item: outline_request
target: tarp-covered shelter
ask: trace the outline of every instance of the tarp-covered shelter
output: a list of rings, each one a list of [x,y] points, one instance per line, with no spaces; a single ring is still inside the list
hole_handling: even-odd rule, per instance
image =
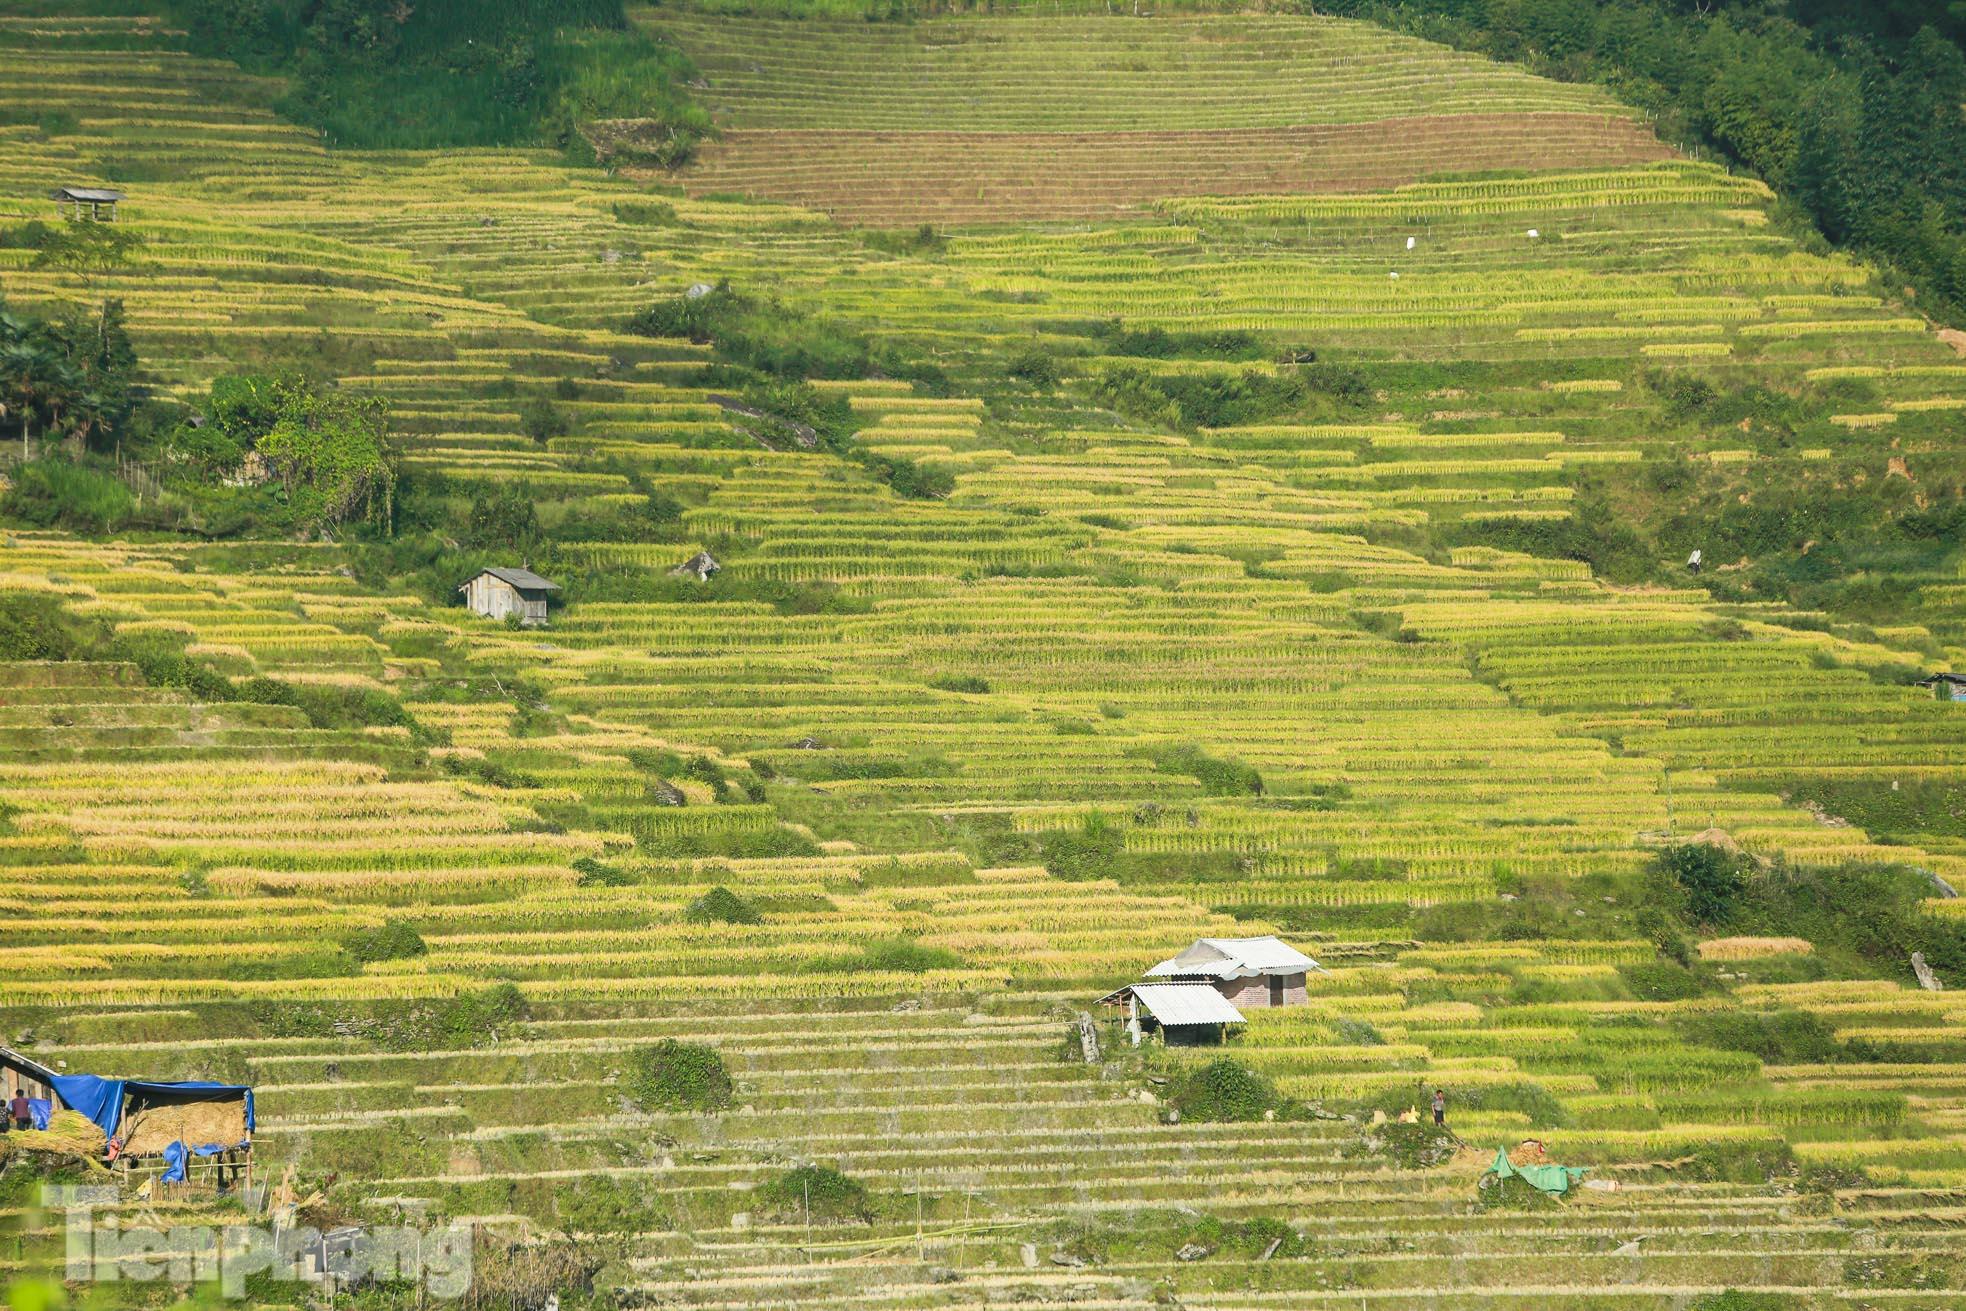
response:
[[[255,1124],[252,1088],[246,1086],[197,1081],[159,1082],[112,1079],[83,1074],[53,1076],[53,1088],[59,1103],[91,1119],[112,1139],[120,1138],[122,1156],[162,1156],[174,1142],[195,1149],[227,1150],[248,1146]]]
[[[1586,1168],[1547,1164],[1531,1164],[1517,1165],[1511,1162],[1506,1149],[1499,1148],[1489,1171],[1499,1180],[1517,1176],[1536,1189],[1554,1197],[1564,1196],[1587,1172]]]
[[[1127,1028],[1137,1046],[1143,1033],[1159,1031],[1168,1045],[1200,1045],[1221,1042],[1226,1025],[1247,1023],[1241,1012],[1219,992],[1206,984],[1177,983],[1169,984],[1137,984],[1122,988],[1101,999],[1102,1004],[1127,1007]]]
[[[1313,959],[1268,934],[1257,938],[1201,938],[1182,953],[1147,970],[1147,977],[1185,983],[1205,983],[1235,1005],[1257,1008],[1305,1003],[1308,999],[1307,973],[1323,969]]]

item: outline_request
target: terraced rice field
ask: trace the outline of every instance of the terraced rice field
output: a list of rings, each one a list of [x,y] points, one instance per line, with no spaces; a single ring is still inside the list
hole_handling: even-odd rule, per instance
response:
[[[743,192],[817,208],[851,222],[881,224],[1108,217],[1169,195],[1361,191],[1393,187],[1439,171],[1601,165],[1661,159],[1670,154],[1631,113],[1594,89],[1544,82],[1507,67],[1342,20],[1275,15],[1133,18],[956,18],[892,25],[736,19],[648,7],[636,20],[685,49],[703,72],[703,96],[724,130],[685,177],[693,192]]]
[[[1320,20],[1187,19],[1125,25],[1071,20],[1071,48],[1139,68],[972,98],[931,60],[932,37],[972,33],[947,59],[995,67],[977,32],[1051,39],[1036,18],[863,29],[889,71],[856,119],[839,84],[804,91],[764,28],[656,13],[701,60],[734,129],[693,187],[795,108],[823,131],[1168,131],[1124,107],[1165,103],[1178,52],[1206,46],[1253,81],[1179,116],[1212,132],[1371,122],[1374,115],[1568,114],[1630,134],[1506,177],[1410,182],[1440,161],[1317,185],[1263,174],[1256,195],[1191,195],[1193,174],[1154,162],[1124,222],[952,231],[940,250],[885,254],[807,208],[669,195],[673,222],[623,222],[645,189],[538,153],[332,154],[259,108],[263,87],[107,17],[6,46],[0,98],[69,108],[75,130],[0,127],[0,222],[45,214],[50,181],[125,181],[143,263],[83,285],[0,249],[0,286],[16,305],[121,296],[158,389],[187,396],[240,362],[300,361],[387,397],[406,462],[471,486],[522,485],[558,523],[662,492],[682,503],[686,543],[577,542],[580,559],[657,572],[711,544],[735,579],[833,583],[852,605],[792,615],[759,601],[582,601],[525,634],[356,580],[333,544],[216,545],[11,533],[0,548],[0,587],[45,590],[113,625],[170,626],[222,670],[395,690],[421,730],[320,731],[286,707],[201,703],[113,663],[1,666],[0,1002],[50,1063],[256,1082],[264,1151],[362,1198],[426,1199],[503,1232],[550,1233],[568,1184],[606,1176],[636,1189],[664,1222],[630,1239],[628,1288],[692,1306],[927,1305],[1041,1299],[1095,1306],[1673,1307],[1732,1286],[1822,1305],[1958,1306],[1966,1289],[1956,1238],[1966,1174],[1966,1062],[1958,993],[1805,975],[1795,945],[1709,943],[1724,991],[1682,1002],[1635,998],[1620,971],[1656,958],[1645,937],[1429,938],[1429,919],[1545,879],[1587,898],[1688,833],[1713,827],[1775,861],[1913,863],[1961,885],[1966,849],[1940,833],[1883,842],[1787,802],[1761,780],[1798,767],[1879,781],[1966,773],[1956,713],[1866,670],[1966,647],[1966,607],[1940,600],[1888,633],[1688,589],[1614,589],[1576,561],[1481,547],[1434,549],[1429,534],[1468,520],[1564,521],[1577,468],[1672,453],[1779,477],[1808,465],[1880,479],[1949,442],[1966,366],[1860,264],[1803,250],[1771,224],[1765,188],[1667,154],[1593,95],[1380,36],[1357,84],[1364,29]],[[1617,1186],[1535,1214],[1473,1210],[1477,1158],[1399,1169],[1353,1120],[1170,1126],[1139,1074],[1060,1058],[1070,1014],[1196,936],[1276,930],[1327,964],[1304,1009],[1258,1018],[1235,1052],[1296,1096],[1337,1104],[1449,1085],[1459,1133],[1486,1149],[1530,1135]],[[947,367],[946,395],[891,379],[842,382],[865,447],[950,473],[948,498],[905,500],[852,463],[748,439],[698,375],[708,347],[623,334],[634,309],[719,279],[847,320]],[[1055,351],[1074,386],[1116,363],[1070,325],[1116,317],[1175,330],[1247,329],[1357,363],[1374,396],[1352,421],[1180,430],[1103,410],[1070,386],[1038,420],[994,391],[1004,360],[1033,345]],[[1733,429],[1669,437],[1645,371],[1680,361],[1772,387],[1861,378],[1861,408],[1825,410],[1806,448],[1747,450]],[[1307,1236],[1301,1253],[1056,1265],[1071,1232],[1205,1196],[1214,1215],[1278,1217]],[[512,981],[532,1014],[468,1050],[412,1050],[305,1026],[314,1010],[442,997]],[[644,1114],[621,1096],[628,1052],[662,1036],[714,1043],[737,1074],[739,1109],[718,1118]],[[1686,1023],[1727,1008],[1808,1014],[1878,1059],[1781,1065],[1687,1039]],[[750,1204],[756,1184],[804,1160],[835,1164],[922,1217],[791,1224]],[[1044,869],[1042,851],[1100,816],[1125,861],[1081,879]],[[1220,796],[1161,761],[1184,744],[1258,767],[1265,794]],[[335,944],[392,920],[413,925],[428,954],[361,965]],[[760,925],[689,924],[681,910],[713,885],[755,900]],[[960,963],[889,970],[850,954],[903,935]],[[539,443],[520,430],[525,400],[559,395],[572,430]],[[1460,1108],[1486,1089],[1528,1087],[1560,1114]],[[1173,359],[1139,368],[1267,374],[1273,363]],[[710,46],[728,32],[768,71],[754,83]],[[758,788],[718,790],[679,766],[693,757]],[[82,72],[107,60],[123,89],[107,100]],[[625,879],[582,882],[583,859]]]

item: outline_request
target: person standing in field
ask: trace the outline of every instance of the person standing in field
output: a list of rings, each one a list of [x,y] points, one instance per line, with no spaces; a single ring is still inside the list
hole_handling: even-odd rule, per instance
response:
[[[31,1110],[23,1089],[17,1088],[8,1106],[9,1115],[16,1130],[24,1131],[31,1128]]]
[[[1434,1124],[1438,1127],[1444,1127],[1446,1103],[1443,1090],[1436,1088],[1432,1096],[1432,1108]]]

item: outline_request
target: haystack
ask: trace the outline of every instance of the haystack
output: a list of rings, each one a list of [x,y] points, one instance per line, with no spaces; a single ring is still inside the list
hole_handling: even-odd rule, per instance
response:
[[[1693,835],[1688,839],[1688,843],[1712,846],[1735,855],[1744,854],[1744,850],[1739,842],[1724,830],[1717,827],[1710,827]]]
[[[103,1156],[107,1139],[100,1128],[85,1116],[73,1110],[61,1109],[51,1115],[48,1130],[16,1130],[0,1136],[0,1156],[15,1152],[28,1152],[97,1161]]]
[[[247,1140],[249,1133],[242,1099],[189,1100],[177,1098],[139,1101],[134,1095],[120,1127],[126,1155],[144,1156],[161,1154],[172,1142],[182,1142],[188,1147],[216,1144],[228,1148]]]

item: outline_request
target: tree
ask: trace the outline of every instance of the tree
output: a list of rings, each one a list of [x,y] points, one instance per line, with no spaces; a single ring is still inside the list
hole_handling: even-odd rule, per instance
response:
[[[50,230],[30,266],[36,269],[74,273],[83,277],[85,285],[93,274],[105,273],[128,266],[144,241],[139,234],[125,227],[93,221],[77,221]]]
[[[0,416],[18,422],[24,458],[31,458],[31,432],[38,425],[46,434],[68,436],[78,447],[103,441],[120,429],[134,407],[136,356],[124,327],[121,302],[109,300],[93,314],[77,309],[51,320],[0,311]]]
[[[278,482],[297,528],[327,528],[360,518],[385,524],[393,517],[395,477],[381,399],[320,389],[295,374],[229,375],[214,380],[204,428],[185,427],[172,439],[175,452],[217,472],[255,450]]]
[[[36,407],[42,400],[48,361],[44,351],[28,340],[17,340],[0,347],[0,398],[0,404],[19,424],[23,460],[31,459],[30,428]]]
[[[528,556],[541,540],[542,532],[532,498],[522,489],[509,487],[494,491],[480,492],[473,498],[461,544],[470,549],[501,550]]]
[[[279,480],[300,527],[328,527],[358,518],[387,523],[393,514],[394,470],[389,459],[380,400],[317,392],[298,381],[279,385],[279,420],[254,446]]]

